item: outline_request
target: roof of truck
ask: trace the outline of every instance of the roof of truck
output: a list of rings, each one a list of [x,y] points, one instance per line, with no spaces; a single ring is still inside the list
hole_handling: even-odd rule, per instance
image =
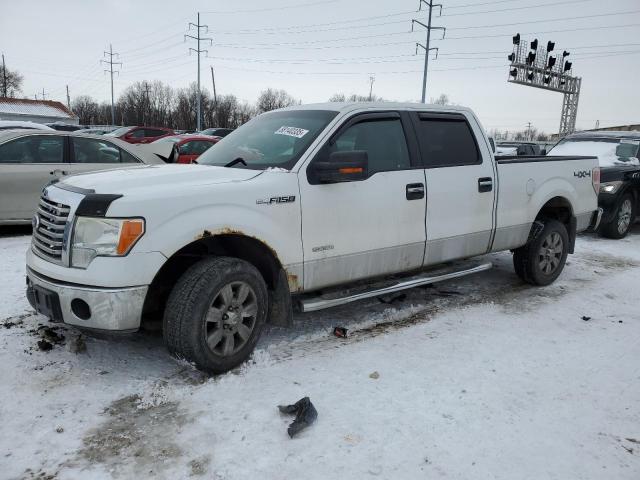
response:
[[[419,110],[442,111],[454,111],[467,112],[471,113],[471,109],[460,106],[448,105],[444,106],[440,105],[406,102],[326,102],[313,104],[295,105],[280,110],[322,110],[345,111],[350,111],[356,109],[380,109]]]
[[[584,131],[571,134],[564,138],[621,138],[640,139],[640,131]]]

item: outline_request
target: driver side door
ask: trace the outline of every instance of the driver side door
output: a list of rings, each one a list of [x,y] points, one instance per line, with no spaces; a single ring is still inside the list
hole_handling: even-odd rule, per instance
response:
[[[300,174],[299,182],[302,207],[302,232],[304,256],[304,290],[311,290],[351,281],[420,268],[423,262],[426,238],[425,225],[426,206],[425,191],[425,176],[410,129],[409,117],[402,113],[391,111],[359,114],[346,120]],[[319,183],[315,181],[313,171],[315,162],[329,162],[332,153],[366,152],[368,167],[365,178],[334,183]]]

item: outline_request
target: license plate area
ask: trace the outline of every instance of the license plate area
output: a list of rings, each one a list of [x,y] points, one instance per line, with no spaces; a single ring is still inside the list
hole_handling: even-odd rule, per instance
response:
[[[34,303],[34,307],[38,313],[48,317],[52,322],[62,322],[63,320],[59,297],[57,293],[46,289],[36,285],[31,286]]]

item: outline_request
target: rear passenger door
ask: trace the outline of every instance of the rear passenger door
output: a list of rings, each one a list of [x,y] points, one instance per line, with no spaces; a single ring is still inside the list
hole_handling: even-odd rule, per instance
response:
[[[41,192],[44,186],[68,173],[66,135],[48,135],[27,135],[8,141],[0,146],[0,221],[15,220],[27,220],[31,219],[37,207]]]
[[[429,265],[455,259],[468,257],[488,252],[494,224],[495,178],[494,164],[487,145],[478,143],[477,139],[485,139],[478,124],[461,113],[423,113],[412,114],[422,161],[425,166],[427,200],[426,231],[427,240],[424,265]]]
[[[119,147],[106,140],[76,136],[70,136],[70,162],[68,168],[70,174],[75,174],[93,171],[126,167],[142,163],[135,157]]]

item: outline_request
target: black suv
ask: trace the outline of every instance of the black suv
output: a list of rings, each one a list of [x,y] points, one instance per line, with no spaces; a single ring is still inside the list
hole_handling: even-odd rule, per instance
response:
[[[574,133],[564,138],[550,150],[549,155],[589,155],[598,156],[601,174],[598,202],[603,211],[599,232],[605,237],[619,239],[626,236],[635,220],[640,204],[640,131],[633,132],[621,131],[597,131]]]

